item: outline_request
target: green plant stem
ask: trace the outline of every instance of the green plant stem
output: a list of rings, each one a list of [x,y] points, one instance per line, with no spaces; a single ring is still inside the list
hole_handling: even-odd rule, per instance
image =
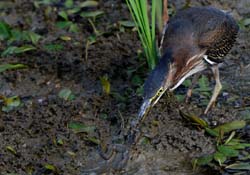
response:
[[[132,15],[132,17],[136,25],[139,37],[146,56],[147,62],[150,69],[153,69],[157,63],[158,59],[158,50],[156,44],[156,33],[155,29],[156,21],[156,8],[158,1],[159,0],[152,0],[150,15],[151,13],[151,21],[149,20],[148,9],[149,5],[147,0],[126,0],[129,9]]]

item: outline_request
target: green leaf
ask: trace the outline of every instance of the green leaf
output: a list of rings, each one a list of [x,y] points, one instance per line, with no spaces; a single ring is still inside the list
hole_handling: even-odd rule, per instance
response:
[[[206,155],[208,156],[204,156],[197,159],[196,160],[197,165],[204,166],[204,165],[208,165],[213,159],[213,155]]]
[[[17,153],[15,149],[11,146],[6,146],[6,150],[13,154],[13,155],[17,155]]]
[[[101,78],[100,76],[101,85],[102,83],[103,92],[107,94],[110,94],[110,88],[111,86],[107,76],[102,76]]]
[[[10,29],[9,25],[4,22],[0,21],[0,40],[4,40],[10,38],[11,35],[10,30]]]
[[[233,139],[235,138],[232,139],[228,142],[224,144],[232,146],[237,145],[241,143],[241,140],[239,139]]]
[[[7,49],[2,52],[1,56],[4,57],[8,55],[17,54],[23,53],[26,52],[37,49],[33,46],[29,45],[25,45],[25,46],[18,47],[14,46],[11,46],[7,48]]]
[[[104,14],[104,11],[98,10],[96,11],[83,12],[79,15],[82,17],[87,17],[85,18],[91,17],[95,18],[99,16]]]
[[[75,8],[67,10],[67,14],[70,15],[77,13],[81,11],[81,8],[79,7],[75,7]],[[68,19],[67,18],[67,20],[68,20]]]
[[[236,150],[229,147],[230,146],[219,145],[217,148],[219,152],[223,154],[227,157],[237,157],[239,155],[239,151]]]
[[[215,131],[219,133],[220,131],[224,131],[222,132],[227,133],[235,130],[244,128],[246,126],[246,122],[244,120],[240,120],[238,121],[233,121],[219,126],[213,129]]]
[[[208,85],[209,87],[209,82],[207,77],[203,75],[203,77],[202,75],[198,82],[199,85],[201,89],[207,89]]]
[[[0,65],[0,73],[5,71],[8,70],[18,69],[27,68],[27,66],[22,64],[2,64],[4,65]]]
[[[75,97],[71,90],[66,88],[64,89],[63,89],[59,92],[58,96],[63,99],[66,100],[74,100],[75,98]]]
[[[18,47],[16,51],[14,52],[18,54],[21,53],[33,50],[37,49],[33,46],[29,45],[23,45],[25,46]]]
[[[3,51],[1,55],[2,57],[16,53],[16,50],[19,48],[15,46],[9,46],[8,48]]]
[[[18,29],[12,29],[11,31],[11,35],[8,41],[8,44],[10,44],[15,41],[19,41],[28,40],[29,38],[26,32],[23,32]]]
[[[133,85],[138,86],[142,85],[143,84],[143,80],[139,77],[141,76],[135,75],[133,76],[131,81]]]
[[[76,156],[76,155],[77,154],[72,151],[67,151],[67,155],[68,154],[73,157]]]
[[[57,168],[53,165],[49,164],[45,164],[47,165],[44,165],[44,168],[53,172],[57,172]]]
[[[125,21],[119,21],[118,23],[122,26],[130,28],[132,28],[136,26],[134,22],[132,21],[127,20]]]
[[[65,6],[66,8],[70,8],[73,7],[74,3],[73,0],[66,0],[65,2]]]
[[[232,131],[229,137],[228,137],[224,144],[226,144],[230,142],[234,137],[236,133],[234,130],[233,133]]]
[[[59,145],[63,145],[64,143],[63,139],[59,138],[56,143]]]
[[[197,126],[197,124],[204,128],[208,127],[208,123],[204,120],[193,114],[184,113],[184,112],[180,110],[180,115],[185,119],[195,123]]]
[[[239,157],[239,160],[242,161],[250,160],[250,154],[248,152],[247,154],[243,154],[245,155]]]
[[[215,131],[214,130],[207,127],[205,127],[205,131],[212,136],[218,137],[219,135],[219,133]]]
[[[178,94],[176,95],[175,96],[178,102],[183,102],[185,99],[185,95]]]
[[[95,7],[99,4],[97,3],[99,2],[91,0],[87,0],[87,1],[81,3],[78,5],[82,8],[89,7]]]
[[[143,90],[144,92],[143,86],[139,86],[136,90],[136,95],[138,96],[142,96],[143,94]]]
[[[101,113],[99,117],[99,118],[103,120],[107,120],[108,119],[108,115],[104,113]]]
[[[70,41],[71,39],[71,37],[69,36],[60,36],[60,39],[64,41]]]
[[[57,2],[57,0],[40,0],[40,4],[51,5],[53,4],[51,3]]]
[[[69,28],[72,24],[72,22],[70,21],[60,21],[56,23],[56,25],[57,27],[62,29]]]
[[[73,132],[77,134],[78,133],[91,133],[95,132],[96,128],[95,126],[88,126],[84,124],[79,122],[71,121],[68,126],[68,128],[73,130]]]
[[[250,25],[250,18],[247,18],[243,20],[244,27],[245,26],[246,26]]]
[[[90,35],[88,38],[88,44],[91,45],[95,43],[96,43],[96,38],[97,40],[96,35]]]
[[[8,112],[14,109],[15,108],[20,106],[21,105],[21,101],[19,97],[17,96],[12,96],[14,97],[6,98],[5,97],[4,102],[5,106],[2,107],[2,111],[7,112]]]
[[[237,163],[229,165],[225,167],[226,169],[239,170],[250,170],[250,163],[240,162],[242,163]]]
[[[18,29],[12,29],[11,32],[11,37],[8,41],[8,44],[10,44],[15,41],[30,41],[34,44],[38,44],[36,43],[41,39],[41,35],[35,33],[31,31],[21,31]]]
[[[28,32],[28,34],[30,38],[30,39],[32,42],[32,43],[36,45],[41,38],[41,35],[39,35],[33,32]]]
[[[228,145],[229,148],[237,150],[245,149],[246,147],[250,147],[250,144],[248,143],[237,143],[239,144],[232,145]]]
[[[60,51],[64,49],[63,45],[59,44],[48,44],[43,46],[45,50],[49,51],[50,52],[56,52]]]
[[[68,21],[68,15],[65,11],[61,11],[57,14],[60,16],[66,21]]]
[[[216,152],[214,155],[214,160],[216,160],[219,164],[220,166],[226,161],[227,157],[223,154],[219,152]]]
[[[94,137],[89,137],[85,140],[91,142],[97,145],[98,145],[102,142],[100,140]]]
[[[79,32],[79,29],[77,24],[72,23],[69,28],[69,31],[75,33]]]
[[[183,85],[186,87],[190,87],[192,83],[190,79],[186,79],[182,84]]]
[[[206,96],[208,96],[210,95],[211,88],[209,86],[209,82],[207,77],[203,75],[204,76],[200,76],[202,77],[198,80],[199,88],[194,89],[198,91],[203,95]]]
[[[139,141],[140,145],[150,145],[151,143],[149,138],[147,137],[142,137]]]

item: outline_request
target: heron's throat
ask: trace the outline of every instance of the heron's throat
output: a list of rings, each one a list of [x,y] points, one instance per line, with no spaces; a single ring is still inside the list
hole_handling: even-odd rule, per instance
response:
[[[207,64],[205,62],[203,58],[204,54],[204,52],[200,52],[202,53],[197,54],[192,57],[189,58],[185,65],[186,66],[183,66],[181,70],[177,71],[175,70],[177,69],[173,69],[173,74],[172,73],[168,73],[173,75],[168,75],[171,76],[175,79],[173,80],[172,78],[172,86],[170,89],[170,91],[172,91],[179,87],[184,81],[184,80],[193,75],[206,69],[207,68]]]

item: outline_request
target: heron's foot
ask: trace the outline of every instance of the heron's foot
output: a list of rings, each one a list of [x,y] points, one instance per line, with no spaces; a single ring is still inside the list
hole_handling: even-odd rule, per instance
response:
[[[201,74],[202,73],[199,73],[195,74],[192,80],[191,85],[188,90],[186,94],[185,101],[187,103],[191,102],[190,101],[190,99],[192,95],[193,89],[199,78]]]
[[[214,107],[216,100],[222,88],[222,87],[219,76],[219,70],[218,65],[214,65],[213,67],[212,65],[212,71],[214,75],[216,83],[214,89],[212,96],[208,105],[207,106],[206,110],[205,110],[204,114],[207,114],[209,110],[213,107]]]
[[[204,112],[204,115],[207,115],[209,111],[210,110],[216,106],[216,102],[214,99],[213,101],[211,100],[207,106]]]

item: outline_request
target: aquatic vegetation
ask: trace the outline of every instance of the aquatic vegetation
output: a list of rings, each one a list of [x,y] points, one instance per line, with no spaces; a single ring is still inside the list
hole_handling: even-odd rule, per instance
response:
[[[152,70],[156,65],[158,61],[158,57],[159,53],[157,45],[156,32],[156,20],[161,21],[157,23],[160,24],[162,23],[162,17],[161,19],[162,14],[159,14],[159,9],[163,9],[162,8],[163,5],[161,0],[157,1],[157,3],[153,0],[151,6],[150,12],[149,14],[151,15],[148,15],[149,2],[144,0],[137,0],[139,1],[131,0],[126,0],[128,6],[132,15],[134,21],[136,25],[140,40],[145,53],[148,65]]]

